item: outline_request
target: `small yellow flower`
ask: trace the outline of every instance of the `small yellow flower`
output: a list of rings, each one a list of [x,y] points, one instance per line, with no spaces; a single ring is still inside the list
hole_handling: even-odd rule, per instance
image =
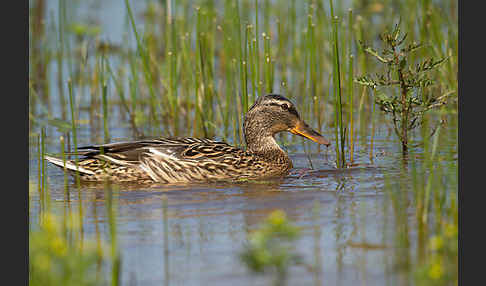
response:
[[[63,238],[62,238],[58,236],[51,240],[50,246],[54,253],[59,256],[65,256],[67,252],[67,247],[66,243]]]
[[[444,272],[441,261],[437,260],[431,266],[428,273],[430,278],[434,279],[436,280],[441,278]]]
[[[277,226],[279,226],[285,223],[286,221],[286,213],[280,210],[276,210],[271,213],[268,218],[268,222],[272,225]]]
[[[34,261],[33,265],[36,266],[38,271],[48,271],[50,267],[50,260],[49,256],[43,253],[39,254],[34,257]]]
[[[59,225],[56,217],[53,215],[49,213],[46,213],[43,217],[42,224],[42,228],[48,233],[56,233],[59,228]]]
[[[444,241],[442,237],[436,236],[432,236],[429,241],[429,245],[432,251],[434,251],[438,250],[442,248],[444,244]]]
[[[445,228],[445,232],[444,230],[446,236],[449,237],[453,237],[457,235],[457,226],[456,226],[452,224],[446,224]]]

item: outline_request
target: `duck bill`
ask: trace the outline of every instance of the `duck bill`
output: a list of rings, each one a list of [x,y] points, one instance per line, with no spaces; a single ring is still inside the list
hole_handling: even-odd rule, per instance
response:
[[[317,143],[329,146],[330,144],[331,143],[320,134],[307,125],[304,121],[299,121],[295,127],[290,129],[289,131],[294,134],[307,138]]]

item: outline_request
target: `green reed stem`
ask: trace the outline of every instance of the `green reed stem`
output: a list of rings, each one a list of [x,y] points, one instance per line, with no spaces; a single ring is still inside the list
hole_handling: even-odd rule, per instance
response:
[[[201,68],[201,54],[200,56],[201,50],[199,44],[196,50],[196,56],[197,64],[195,68],[195,72],[196,74],[194,84],[195,84],[194,88],[195,92],[195,126],[202,130],[204,137],[208,136],[207,126],[206,128],[205,120],[204,105],[202,104],[203,100],[201,99],[200,88],[200,84],[201,86],[200,80],[203,76],[202,74],[203,72]]]
[[[49,211],[50,209],[50,197],[47,185],[46,166],[45,154],[46,152],[46,140],[45,129],[44,126],[41,130],[42,153],[41,155],[42,167],[42,183],[43,195],[43,199],[45,206],[45,211]]]
[[[42,210],[42,204],[43,192],[42,185],[43,187],[42,179],[43,181],[42,170],[42,158],[41,139],[41,134],[37,134],[37,150],[38,172],[37,177],[38,179],[37,186],[39,197],[40,203],[41,201],[40,213]]]
[[[246,28],[246,34],[248,53],[248,62],[250,71],[250,75],[252,88],[252,95],[251,102],[248,103],[249,107],[253,103],[256,98],[257,85],[256,68],[255,57],[256,59],[255,53],[258,51],[256,51],[253,43],[254,41],[254,36],[252,32],[252,25],[247,25]]]
[[[354,97],[353,99],[354,93],[353,83],[354,77],[354,71],[353,67],[354,61],[354,57],[352,53],[353,49],[352,50],[353,36],[353,16],[352,11],[353,10],[349,9],[348,18],[348,53],[349,57],[348,74],[348,89],[347,87],[348,95],[348,108],[349,108],[348,112],[349,132],[348,130],[349,146],[350,162],[353,163],[354,147],[354,134],[353,117]]]
[[[206,105],[204,99],[205,94],[203,89],[205,88],[204,69],[204,62],[202,53],[201,32],[201,20],[200,9],[199,7],[195,9],[197,14],[196,31],[196,37],[197,43],[196,56],[197,62],[196,73],[195,88],[195,92],[196,102],[195,100],[197,126],[200,126],[204,133],[204,137],[208,136],[208,132],[206,124]],[[200,87],[202,83],[202,89]]]
[[[428,215],[428,210],[433,179],[434,177],[434,172],[430,172],[425,189],[424,210],[422,218],[423,223],[425,224],[427,223]],[[439,137],[440,133],[441,125],[439,125],[434,135],[434,139],[429,159],[426,163],[430,166],[429,170],[432,170],[432,166],[435,158],[439,141]]]
[[[178,134],[178,125],[179,117],[178,119],[179,110],[177,102],[178,99],[177,88],[178,83],[177,78],[177,62],[178,52],[176,40],[176,26],[174,23],[172,8],[171,10],[167,12],[167,21],[168,29],[170,32],[170,36],[166,38],[168,38],[169,42],[167,46],[169,50],[168,55],[169,65],[169,86],[167,94],[168,98],[171,108],[171,114],[174,130],[174,134]],[[167,0],[168,5],[172,2]]]
[[[111,272],[112,276],[111,283],[112,286],[116,286],[120,284],[120,276],[121,260],[120,255],[118,250],[117,229],[116,225],[117,205],[116,201],[113,197],[113,191],[110,184],[106,184],[105,194],[107,206],[106,208],[108,219],[108,224],[111,241],[111,249],[112,267]]]
[[[46,179],[45,174],[45,166],[44,162],[45,158],[45,127],[41,128],[41,159],[42,177],[42,194],[43,194],[42,199],[45,203],[45,183]]]
[[[64,202],[68,202],[69,191],[67,177],[66,161],[65,156],[65,152],[64,139],[62,135],[60,138],[61,151],[63,163],[64,183]],[[68,217],[67,204],[63,204],[62,231],[63,234],[66,240],[68,239],[68,222],[67,224]]]
[[[147,84],[149,89],[150,99],[151,100],[150,105],[153,123],[154,122],[158,127],[159,123],[157,116],[156,108],[157,102],[155,95],[154,88],[153,90],[154,83],[152,74],[150,70],[148,53],[144,47],[137,31],[134,19],[130,5],[128,0],[125,0],[125,3],[132,27],[132,29],[135,35],[137,43],[137,47],[138,51],[142,58],[144,74],[145,80]]]
[[[245,112],[248,110],[248,101],[247,78],[247,64],[245,60],[247,58],[246,53],[246,44],[244,50],[242,46],[243,41],[242,40],[241,31],[240,14],[238,0],[235,3],[235,16],[236,18],[234,22],[236,24],[235,28],[237,32],[237,44],[239,48],[239,63],[240,85],[241,89],[242,111]],[[241,113],[239,117],[243,116]]]
[[[83,205],[81,188],[78,185],[77,192],[78,207],[78,211],[79,227],[80,225],[78,236],[79,234],[78,240],[80,249],[84,248],[83,247],[84,241],[84,222],[83,224],[84,216]]]
[[[312,98],[316,96],[317,81],[316,74],[317,63],[316,54],[315,38],[314,27],[312,20],[312,8],[309,8],[311,11],[307,18],[308,20],[307,30],[308,38],[307,36],[308,41],[307,45],[309,52],[309,64],[310,82],[309,87],[310,85],[310,97]]]
[[[349,129],[348,133],[349,143],[350,162],[353,163],[354,143],[354,137],[353,112],[354,100],[353,95],[354,97],[353,78],[353,62],[354,58],[352,54],[349,55],[348,78],[348,115]]]
[[[58,0],[60,1],[59,5],[60,11],[61,14],[59,15],[60,19],[60,30],[62,29],[63,40],[62,41],[62,45],[65,45],[65,49],[63,49],[63,56],[66,55],[68,64],[68,68],[69,76],[72,77],[73,75],[73,66],[71,54],[72,53],[70,47],[70,41],[65,38],[64,35],[65,27],[69,27],[70,25],[67,15],[67,4],[66,0]]]
[[[269,0],[264,0],[263,7],[263,28],[264,30],[267,34],[270,33],[270,22],[272,9],[271,8],[271,4]]]
[[[73,88],[72,83],[72,81],[69,77],[68,82],[69,100],[71,112],[71,119],[73,139],[74,147],[74,151],[77,151],[78,146],[77,143],[77,135],[75,119],[74,102]],[[78,187],[79,187],[80,183],[79,173],[75,171],[75,180]],[[78,167],[78,159],[76,155],[74,160],[76,168]]]
[[[310,4],[309,11],[307,17],[307,39],[308,61],[307,59],[309,73],[310,77],[309,88],[309,96],[305,98],[312,100],[312,104],[308,102],[304,105],[309,106],[309,110],[313,105],[314,109],[307,112],[310,114],[314,113],[314,116],[317,120],[318,131],[321,132],[321,126],[322,116],[323,110],[320,109],[320,96],[316,96],[321,92],[318,93],[319,87],[319,80],[320,76],[319,71],[319,59],[317,55],[318,49],[315,28],[316,30],[316,23],[313,22],[314,6]],[[320,146],[317,146],[319,151],[320,151]]]
[[[108,111],[107,92],[107,86],[106,82],[103,82],[102,91],[102,97],[103,111],[103,115],[104,135],[104,139],[105,143],[109,142],[110,140],[108,122]]]
[[[333,61],[334,69],[334,92],[336,101],[335,105],[336,111],[336,122],[335,127],[336,141],[337,163],[337,168],[342,168],[346,166],[345,157],[344,147],[345,141],[345,128],[343,124],[342,116],[341,87],[340,64],[339,53],[338,30],[337,23],[338,25],[338,18],[334,14],[332,0],[330,0],[331,14],[332,21],[333,25],[333,49],[334,63]],[[339,130],[339,139],[338,141],[337,134]]]
[[[282,55],[286,55],[286,47],[288,40],[288,36],[285,30],[285,21],[280,19],[283,18],[280,11],[277,21],[277,33],[278,45],[277,54],[276,58],[279,59],[280,63],[284,68],[288,66],[288,57]],[[281,72],[280,86],[284,95],[288,95],[287,88],[288,88],[287,81],[288,83],[287,72],[285,68]],[[278,10],[281,11],[281,9]]]
[[[108,110],[107,91],[107,82],[105,73],[106,71],[106,63],[105,58],[103,53],[101,57],[101,61],[100,65],[101,69],[100,74],[100,80],[102,91],[102,103],[103,117],[104,137],[104,141],[105,143],[109,142],[110,138],[109,137],[108,114]]]
[[[39,199],[40,201],[41,211],[40,211],[42,214],[45,213],[45,197],[44,193],[45,193],[44,183],[45,179],[44,166],[44,136],[44,130],[42,127],[41,132],[39,138],[39,151],[40,149],[39,156],[39,160],[40,180],[40,185],[39,183],[40,189],[40,194]]]
[[[259,21],[258,14],[259,16],[258,9],[258,0],[255,0],[255,28],[254,49],[254,54],[255,58],[254,61],[256,66],[255,67],[255,73],[256,83],[258,91],[258,95],[262,95],[263,89],[262,91],[262,86],[260,78],[260,60],[259,39]]]
[[[264,33],[263,35],[264,41],[264,57],[265,77],[266,89],[265,93],[272,93],[273,91],[273,73],[274,73],[272,57],[271,52],[271,40],[270,36]]]
[[[92,208],[92,216],[94,223],[95,227],[96,247],[96,252],[100,254],[97,260],[96,261],[96,281],[100,281],[99,280],[102,274],[102,265],[104,256],[103,251],[104,247],[103,249],[101,242],[101,238],[99,226],[99,222],[97,201],[97,197],[95,195],[92,200],[93,207]]]
[[[131,126],[137,138],[138,137],[143,137],[143,133],[138,129],[135,116],[136,108],[136,86],[134,86],[134,82],[133,78],[129,80],[129,88],[131,96],[132,107],[130,108],[125,97],[123,85],[124,78],[120,81],[115,75],[111,68],[109,63],[107,62],[105,67],[113,80],[119,96],[121,104],[127,114],[128,114]],[[109,141],[109,135],[107,138],[105,135],[105,142]]]
[[[211,55],[212,53],[211,41],[213,33],[208,30],[208,13],[203,13],[199,8],[197,11],[197,43],[199,51],[199,59],[203,98],[201,105],[202,105],[203,114],[205,114],[205,119],[204,123],[206,129],[213,130],[215,128],[207,128],[210,126],[214,126],[214,116],[215,112],[213,112],[214,93],[213,86],[213,63]],[[213,132],[211,131],[210,137]]]
[[[64,138],[62,135],[60,138],[61,151],[63,164],[64,182],[64,201],[68,202],[69,200],[68,176],[66,165],[66,164],[65,143]],[[63,230],[67,238],[67,226],[66,228],[67,222],[67,217],[66,206],[65,204],[63,210],[64,208],[63,224],[64,230]]]
[[[64,95],[63,83],[64,81],[63,63],[64,51],[64,33],[65,29],[64,24],[63,10],[65,5],[65,1],[59,0],[58,7],[58,16],[59,20],[58,29],[58,46],[57,65],[58,87],[59,96],[61,108],[61,118],[66,121],[66,105]]]
[[[234,109],[236,114],[233,118],[233,135],[236,142],[236,138],[238,138],[237,143],[238,141],[241,146],[243,137],[241,124],[242,126],[242,118],[241,114],[243,113],[242,108],[241,101],[241,97],[233,97],[233,101],[236,108]],[[236,75],[238,71],[237,63],[238,62],[234,61],[232,63],[232,67],[233,73],[235,76],[233,77],[234,81],[233,86],[236,87],[237,85],[237,80]]]
[[[137,95],[139,82],[138,81],[138,71],[137,67],[136,58],[133,53],[129,52],[128,51],[129,64],[132,77],[129,80],[130,91],[131,109],[131,113],[132,111],[134,115],[137,111]]]
[[[375,104],[371,98],[371,104],[370,102],[371,108],[371,112],[370,117],[371,125],[370,144],[369,150],[370,148],[369,155],[370,163],[373,163],[373,146],[375,130]]]

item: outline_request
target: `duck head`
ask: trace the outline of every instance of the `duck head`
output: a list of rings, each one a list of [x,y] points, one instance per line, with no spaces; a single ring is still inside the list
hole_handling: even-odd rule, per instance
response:
[[[311,140],[317,143],[329,146],[330,142],[301,119],[293,103],[282,95],[274,94],[269,94],[258,97],[245,116],[244,126],[244,131],[247,148],[251,151],[265,150],[276,144],[274,137],[277,133],[286,131],[303,137]]]

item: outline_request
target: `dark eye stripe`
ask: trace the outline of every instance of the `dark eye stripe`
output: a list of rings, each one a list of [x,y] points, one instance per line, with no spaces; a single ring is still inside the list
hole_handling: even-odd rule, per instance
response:
[[[288,108],[287,110],[292,114],[298,117],[299,117],[299,115],[296,109],[292,106],[288,106],[288,105],[287,103]],[[281,106],[283,105],[273,102],[269,103],[268,104],[268,105],[273,106],[283,107]]]
[[[272,103],[268,103],[268,105],[273,106],[275,106],[280,107],[281,105],[277,103],[271,102]]]
[[[296,109],[292,106],[287,110],[292,114],[293,114],[298,117],[300,117]]]

